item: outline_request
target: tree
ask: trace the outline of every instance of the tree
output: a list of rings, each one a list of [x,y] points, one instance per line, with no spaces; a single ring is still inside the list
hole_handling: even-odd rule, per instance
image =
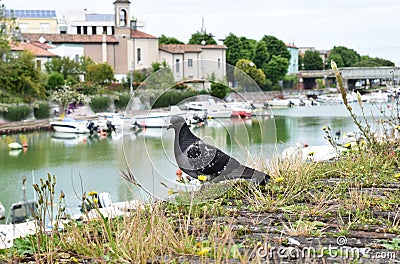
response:
[[[299,53],[298,58],[298,62],[299,70],[303,70],[303,66],[304,62],[303,63],[303,58]]]
[[[159,39],[159,44],[183,44],[185,43],[173,37],[166,37],[163,33]]]
[[[322,70],[324,67],[323,61],[318,51],[315,51],[307,50],[304,55],[303,61],[304,65],[304,70]]]
[[[258,69],[256,65],[251,61],[249,60],[241,59],[236,63],[236,67],[234,70],[234,74],[235,78],[239,83],[241,85],[246,87],[247,86],[252,86],[252,81],[250,80],[254,80],[257,84],[257,85],[262,87],[265,83],[266,79],[266,77],[264,73],[261,69]]]
[[[87,81],[102,85],[109,83],[110,83],[115,80],[114,76],[114,72],[111,66],[107,63],[100,63],[96,64],[92,64],[87,67]]]
[[[214,37],[211,33],[209,34],[206,33],[206,31],[202,32],[197,31],[196,33],[192,34],[188,44],[205,45],[213,45],[217,44],[217,43],[214,38]]]
[[[53,90],[59,88],[64,85],[65,81],[63,77],[60,73],[54,72],[50,74],[47,80],[46,86],[49,90]]]
[[[396,64],[388,60],[379,58],[372,58],[368,56],[360,56],[360,62],[357,63],[353,66],[358,67],[376,67],[385,66],[394,67],[395,65]]]
[[[267,76],[274,84],[283,79],[286,74],[288,70],[289,62],[289,60],[280,56],[277,56],[273,55],[271,59],[267,64],[266,74]]]
[[[335,61],[338,67],[351,67],[357,64],[360,60],[360,55],[355,51],[346,47],[342,46],[334,46],[334,47],[330,52],[328,59],[329,64],[331,60]],[[340,57],[343,63],[343,65],[339,65],[337,60],[339,56]],[[335,59],[332,58],[337,58]]]
[[[83,94],[79,93],[76,89],[66,85],[63,86],[63,87],[53,92],[52,97],[52,99],[60,104],[60,109],[61,113],[64,113],[64,111],[69,104],[74,103],[78,104],[79,103],[83,102],[85,98]]]
[[[275,37],[266,35],[260,40],[266,43],[267,49],[269,54],[270,54],[272,60],[272,56],[279,56],[283,58],[285,58],[289,61],[291,56],[289,51],[287,49],[285,43],[281,40],[280,40]]]
[[[81,74],[81,67],[79,63],[74,60],[73,60],[68,57],[61,57],[63,58],[55,57],[57,58],[53,58],[50,62],[45,63],[45,69],[47,73],[57,72],[63,75],[64,80],[68,80],[70,78],[79,81],[79,74]]]
[[[268,49],[266,44],[264,41],[260,41],[256,43],[255,48],[253,61],[256,65],[256,66],[264,71],[264,73],[266,72],[266,68],[267,64],[270,59],[270,54],[268,53]]]
[[[211,95],[218,98],[223,99],[224,99],[227,94],[229,88],[225,85],[221,83],[216,82],[212,82],[210,90],[210,95]]]

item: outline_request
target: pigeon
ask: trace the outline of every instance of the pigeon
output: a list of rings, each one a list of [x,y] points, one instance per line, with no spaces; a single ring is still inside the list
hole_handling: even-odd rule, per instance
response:
[[[175,115],[170,118],[170,124],[167,129],[173,128],[175,132],[174,147],[174,153],[177,164],[181,170],[191,177],[197,179],[202,175],[206,176],[211,182],[217,182],[241,178],[246,179],[256,184],[266,184],[271,177],[265,173],[259,171],[245,166],[241,164],[234,158],[228,155],[219,149],[205,142],[193,134],[189,128],[185,120],[182,116]]]

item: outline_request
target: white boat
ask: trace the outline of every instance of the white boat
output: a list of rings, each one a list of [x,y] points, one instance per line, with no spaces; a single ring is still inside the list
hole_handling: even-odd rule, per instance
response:
[[[121,130],[125,127],[129,127],[129,123],[130,125],[132,123],[132,119],[118,113],[104,112],[95,113],[98,118],[97,122],[98,120],[99,129],[102,130],[108,130],[112,129],[117,130]]]
[[[36,209],[35,204],[37,203],[34,201],[29,201],[25,202],[21,202],[15,203],[11,205],[9,214],[6,223],[0,225],[0,249],[8,248],[12,247],[15,239],[29,235],[35,234],[37,230],[36,228],[36,224],[34,220],[34,213]]]
[[[190,123],[194,123],[201,122],[202,118],[198,116],[187,111],[183,111],[177,106],[171,106],[170,111],[155,110],[151,110],[146,113],[134,116],[132,119],[133,127],[146,128],[165,128],[169,126],[170,122],[170,118],[175,115],[180,115],[186,119]]]
[[[276,99],[275,97],[275,99],[268,101],[267,102],[267,106],[269,106],[273,108],[283,108],[292,106],[292,104],[289,99]]]
[[[17,142],[13,142],[9,144],[8,143],[8,147],[12,150],[19,150],[23,148],[23,146]]]
[[[230,107],[233,111],[231,115],[231,117],[238,117],[242,118],[247,117],[251,117],[253,114],[253,109],[248,103],[244,102],[231,102],[229,103],[223,103],[227,106]]]
[[[217,103],[212,99],[207,99],[209,100],[186,102],[184,105],[189,111],[193,111],[198,113],[201,115],[206,114],[204,115],[209,116],[213,118],[230,118],[232,115],[233,111],[234,110],[225,103]]]
[[[382,92],[381,90],[377,92],[368,93],[370,94],[365,95],[367,98],[368,102],[373,103],[384,103],[388,102],[391,95],[390,93],[384,92]]]
[[[0,219],[6,218],[5,217],[5,210],[4,206],[0,201]]]
[[[78,120],[70,118],[62,118],[64,119],[51,121],[50,123],[52,127],[56,132],[71,133],[78,133],[82,134],[87,133],[91,133],[96,127],[96,126],[93,121],[82,120]],[[91,123],[92,125],[92,129],[90,129],[91,127]]]

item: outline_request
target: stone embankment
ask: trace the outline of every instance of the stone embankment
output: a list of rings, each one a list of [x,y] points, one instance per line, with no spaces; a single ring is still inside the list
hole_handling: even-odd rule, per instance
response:
[[[48,131],[52,130],[52,127],[48,119],[43,119],[45,120],[28,120],[17,122],[10,122],[0,123],[0,135],[7,134],[23,133],[37,131]]]

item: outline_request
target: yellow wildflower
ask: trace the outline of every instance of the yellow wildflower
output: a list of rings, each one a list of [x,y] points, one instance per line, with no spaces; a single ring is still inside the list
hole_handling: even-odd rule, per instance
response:
[[[277,183],[283,182],[285,180],[284,177],[278,177],[274,179],[274,182]]]
[[[173,195],[175,193],[173,189],[171,188],[169,189],[168,190],[168,195]]]
[[[90,192],[89,191],[87,195],[89,196],[93,196],[98,194],[97,193],[96,191],[91,191]]]
[[[396,173],[398,174],[395,174],[394,178],[398,180],[400,180],[400,173]]]
[[[207,180],[208,179],[207,176],[203,175],[199,175],[198,178],[198,180],[202,182]]]
[[[78,259],[74,257],[71,257],[71,259],[74,263],[78,263]]]
[[[98,203],[98,199],[97,198],[93,198],[93,201],[94,203]]]
[[[314,151],[310,151],[308,154],[310,156],[312,156],[316,153]]]
[[[344,147],[349,149],[350,147],[351,149],[351,143],[349,142],[345,144]]]
[[[199,256],[207,254],[211,249],[210,247],[205,247],[203,248],[197,253]]]
[[[325,126],[321,128],[323,129],[321,130],[326,131],[327,129],[327,127]]]
[[[400,130],[400,125],[398,125],[396,126],[395,127],[396,130]]]

